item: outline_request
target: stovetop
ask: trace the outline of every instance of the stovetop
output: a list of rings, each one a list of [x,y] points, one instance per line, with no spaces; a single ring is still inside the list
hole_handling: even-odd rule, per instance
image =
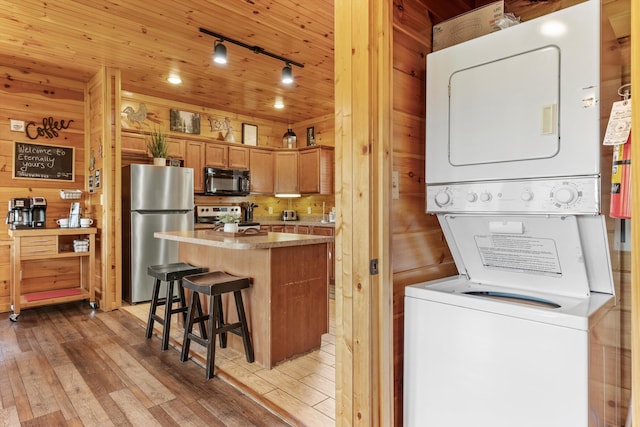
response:
[[[219,217],[226,214],[235,214],[240,218],[242,213],[241,206],[221,205],[200,205],[195,207],[195,223],[200,224],[223,225],[219,220]],[[261,223],[255,222],[239,222],[238,226],[241,231],[248,228],[255,228],[259,229]]]

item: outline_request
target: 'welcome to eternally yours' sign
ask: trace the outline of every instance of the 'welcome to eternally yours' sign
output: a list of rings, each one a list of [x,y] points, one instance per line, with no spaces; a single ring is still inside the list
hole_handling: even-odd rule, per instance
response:
[[[37,144],[15,141],[14,153],[13,178],[74,181],[74,148],[61,146]]]

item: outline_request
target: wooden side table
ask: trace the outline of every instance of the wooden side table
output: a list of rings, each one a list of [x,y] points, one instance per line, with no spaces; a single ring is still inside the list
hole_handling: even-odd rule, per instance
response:
[[[88,299],[92,309],[98,308],[95,299],[95,242],[96,228],[58,228],[54,229],[32,229],[8,230],[9,235],[13,240],[11,255],[12,270],[11,291],[11,308],[13,312],[10,316],[11,321],[17,321],[21,309]],[[74,240],[89,240],[88,251],[78,251],[74,249]],[[78,278],[70,276],[69,271],[77,273]],[[60,266],[65,264],[73,268],[66,269]],[[78,260],[77,271],[74,260]]]

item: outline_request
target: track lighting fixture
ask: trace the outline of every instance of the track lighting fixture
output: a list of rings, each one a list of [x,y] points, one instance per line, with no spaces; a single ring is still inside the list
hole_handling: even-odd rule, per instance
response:
[[[213,59],[215,63],[220,64],[226,64],[227,62],[227,55],[226,46],[224,46],[223,41],[225,40],[219,39],[221,40],[216,41],[214,45],[214,54]]]
[[[216,38],[217,40],[214,46],[214,62],[221,64],[226,64],[226,48],[223,42],[228,42],[242,47],[246,49],[250,50],[256,54],[260,54],[268,56],[278,60],[284,62],[285,66],[282,70],[282,83],[287,84],[291,84],[293,81],[292,64],[303,69],[304,65],[284,57],[272,53],[265,50],[262,47],[254,45],[252,46],[242,42],[221,35],[210,31],[204,28],[199,28],[200,32]]]
[[[289,84],[293,83],[293,78],[291,65],[287,62],[284,68],[283,66],[282,72],[282,76],[281,81],[285,84]]]

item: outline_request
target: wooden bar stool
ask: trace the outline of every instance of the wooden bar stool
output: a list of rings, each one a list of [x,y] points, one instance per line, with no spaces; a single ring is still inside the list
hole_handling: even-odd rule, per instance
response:
[[[171,316],[176,313],[182,313],[184,322],[186,318],[187,307],[185,301],[185,295],[182,280],[185,276],[194,274],[207,272],[208,268],[197,267],[183,262],[176,263],[150,266],[148,268],[148,274],[155,278],[146,332],[146,338],[151,338],[155,320],[163,326],[161,350],[163,351],[167,350],[169,341]],[[162,282],[167,282],[167,290],[166,297],[162,298],[159,297],[160,289]],[[160,317],[156,312],[157,306],[165,306],[164,317]],[[200,324],[201,333],[206,336],[204,320]],[[177,281],[178,289],[178,296],[174,296],[174,287]],[[202,314],[201,307],[198,300],[198,308]],[[178,303],[177,307],[174,308],[174,303]]]
[[[192,340],[207,348],[206,375],[207,379],[212,379],[214,372],[215,350],[215,336],[219,335],[220,347],[225,349],[227,342],[227,331],[242,337],[246,359],[250,363],[254,362],[254,354],[246,319],[241,290],[250,287],[251,278],[234,276],[220,271],[191,275],[183,278],[183,286],[191,291],[181,355],[181,362],[188,360],[190,344]],[[221,298],[222,294],[233,292],[238,318],[238,322],[231,324],[225,324]],[[197,306],[200,294],[208,295],[210,300],[208,315],[196,316]],[[209,338],[202,338],[192,333],[193,325],[208,319]]]

